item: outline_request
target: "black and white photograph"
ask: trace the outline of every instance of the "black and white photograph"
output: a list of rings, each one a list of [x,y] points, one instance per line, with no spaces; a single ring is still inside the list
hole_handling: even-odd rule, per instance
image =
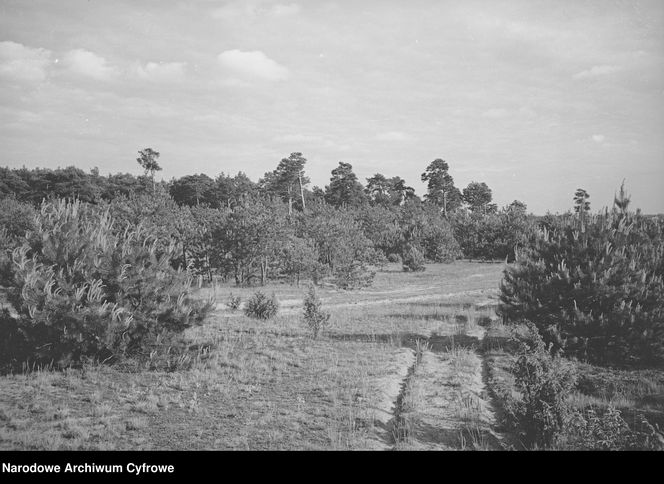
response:
[[[651,0],[0,0],[0,479],[22,474],[183,475],[184,464],[162,452],[151,460],[137,453],[160,451],[346,451],[548,451],[664,451],[664,1]]]

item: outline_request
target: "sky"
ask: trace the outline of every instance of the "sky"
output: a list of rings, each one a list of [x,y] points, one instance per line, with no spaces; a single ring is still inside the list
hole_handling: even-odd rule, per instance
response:
[[[292,152],[303,152],[312,185],[324,186],[340,161],[351,163],[361,182],[376,173],[404,178],[422,196],[426,188],[419,177],[433,159],[446,159],[457,186],[462,189],[472,181],[487,182],[499,207],[520,199],[536,214],[570,210],[575,189],[587,189],[593,209],[609,206],[623,179],[633,205],[648,213],[664,213],[664,2],[627,0],[567,1],[447,1],[443,0],[377,1],[204,1],[0,0],[0,166],[99,168],[102,174],[122,172],[142,173],[136,161],[139,150],[149,147],[159,151],[163,180],[190,174],[246,173],[255,181]]]

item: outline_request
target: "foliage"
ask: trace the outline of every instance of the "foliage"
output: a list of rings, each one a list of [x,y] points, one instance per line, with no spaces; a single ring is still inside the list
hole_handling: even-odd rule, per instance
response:
[[[471,182],[462,192],[462,199],[468,206],[471,212],[483,212],[485,213],[490,210],[492,198],[492,191],[485,182]]]
[[[11,196],[0,200],[0,227],[6,231],[6,236],[12,239],[20,238],[27,232],[34,229],[36,212],[34,208],[29,204],[18,201],[15,197]]]
[[[241,296],[235,296],[231,293],[229,296],[227,305],[229,309],[233,310],[234,311],[239,309],[241,304]]]
[[[138,163],[144,170],[146,176],[149,174],[151,178],[153,186],[153,192],[155,188],[155,183],[154,176],[156,171],[162,170],[161,166],[158,164],[158,160],[160,153],[150,148],[146,148],[139,151],[139,156],[136,160]]]
[[[591,197],[584,189],[578,188],[575,193],[574,198],[574,212],[581,215],[590,211],[590,202],[587,200]]]
[[[391,263],[401,263],[402,261],[401,257],[399,254],[391,253],[387,256],[387,260]]]
[[[460,207],[462,200],[461,192],[455,187],[453,178],[449,173],[449,164],[443,160],[439,158],[431,162],[421,176],[421,180],[427,183],[427,192],[424,197],[426,201],[440,208],[443,214],[447,215]]]
[[[330,180],[330,185],[325,187],[325,201],[329,204],[335,207],[354,207],[362,205],[366,200],[363,187],[352,169],[352,165],[348,163],[339,162],[339,166],[332,171],[332,176]]]
[[[400,210],[399,215],[400,239],[399,252],[405,253],[412,247],[416,247],[427,259],[433,262],[451,262],[461,255],[458,243],[454,237],[451,226],[438,209],[431,205],[417,202],[407,202]]]
[[[216,185],[214,181],[208,176],[204,174],[197,174],[193,175],[188,175],[172,181],[169,187],[169,192],[173,199],[176,203],[191,206],[196,206],[201,204],[210,205],[215,205],[215,200],[214,198]]]
[[[402,262],[403,270],[407,272],[409,271],[414,272],[420,272],[425,270],[425,261],[424,257],[420,251],[414,246],[409,246],[406,250],[402,256]]]
[[[515,413],[520,425],[526,446],[539,448],[551,446],[566,424],[570,411],[567,399],[577,381],[573,365],[560,357],[551,355],[550,348],[546,346],[534,325],[528,323],[528,336],[521,341],[521,348],[512,369],[517,387],[523,398],[516,403]]]
[[[465,257],[473,259],[490,260],[507,260],[511,263],[515,258],[515,249],[527,243],[529,235],[534,229],[534,222],[525,212],[525,206],[516,200],[509,206],[496,213],[484,213],[480,211],[470,212],[463,210],[458,210],[451,218],[455,238],[458,242]]]
[[[276,254],[278,267],[281,273],[287,276],[290,281],[299,285],[301,277],[311,277],[317,280],[317,276],[324,271],[324,269],[318,259],[318,252],[314,241],[309,239],[300,238],[290,234],[276,250]]]
[[[376,272],[368,269],[368,267],[361,261],[354,260],[335,266],[333,273],[334,278],[333,281],[340,289],[350,290],[359,289],[371,286],[373,282]]]
[[[372,242],[364,236],[361,226],[355,219],[355,213],[348,209],[337,209],[327,205],[321,205],[312,208],[307,214],[299,218],[299,236],[311,239],[315,244],[319,257],[319,261],[329,267],[330,272],[334,272],[339,265],[348,267],[354,262],[366,263],[371,256]]]
[[[8,288],[8,299],[17,315],[11,315],[7,310],[2,313],[3,341],[9,341],[9,352],[3,352],[1,364],[7,367],[27,361],[41,364],[54,362],[58,367],[78,363],[84,356],[104,359],[130,354],[144,354],[158,338],[164,340],[203,320],[212,305],[194,302],[188,297],[191,281],[186,272],[177,271],[169,265],[170,257],[177,247],[171,245],[162,253],[157,252],[157,241],[139,228],[118,234],[108,213],[77,201],[71,202],[61,200],[43,204],[34,231],[13,250],[11,272],[1,284]]]
[[[356,220],[359,224],[364,235],[371,243],[374,248],[381,251],[385,254],[399,252],[402,234],[399,219],[399,210],[392,207],[386,207],[378,205],[374,206],[367,205],[359,209],[354,215]]]
[[[314,339],[316,339],[321,330],[329,324],[330,314],[323,311],[322,308],[322,302],[317,294],[315,286],[311,284],[308,289],[304,299],[304,319],[305,323],[310,330]]]
[[[397,176],[388,179],[383,174],[377,173],[373,177],[367,178],[367,183],[365,192],[369,199],[371,206],[377,206],[388,207],[396,205],[401,205],[407,201],[416,198],[413,188],[406,185],[405,181]]]
[[[619,410],[612,406],[602,409],[591,407],[575,412],[567,425],[560,445],[563,449],[578,450],[596,450],[605,451],[628,450],[664,450],[661,434],[640,414],[633,430],[624,419]]]
[[[570,354],[598,363],[629,363],[660,364],[664,359],[664,222],[635,213],[606,212],[582,217],[562,217],[552,222],[552,226],[533,233],[528,243],[518,252],[516,263],[505,270],[501,291],[499,313],[507,320],[515,321],[525,318],[535,322],[546,340]]]
[[[277,315],[279,308],[279,303],[274,293],[269,299],[262,291],[256,291],[254,295],[247,300],[244,311],[245,315],[254,319],[267,320]]]
[[[265,192],[279,196],[282,200],[288,204],[288,214],[292,214],[294,200],[298,199],[299,203],[299,210],[305,210],[304,186],[308,184],[310,180],[304,174],[304,166],[307,160],[298,152],[294,152],[287,158],[283,158],[273,172],[266,173],[265,176],[259,183]]]
[[[283,226],[285,222],[285,216],[281,207],[260,199],[249,199],[217,218],[211,228],[211,254],[212,262],[223,275],[232,275],[238,285],[250,284],[256,277],[260,278],[261,284],[265,284],[269,276],[270,264],[283,237]]]

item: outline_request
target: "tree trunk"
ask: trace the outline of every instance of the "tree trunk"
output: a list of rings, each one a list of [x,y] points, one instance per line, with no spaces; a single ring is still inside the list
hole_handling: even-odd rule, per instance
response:
[[[305,210],[305,200],[303,190],[302,182],[301,177],[301,173],[298,173],[298,179],[299,183],[302,205],[303,213]]]

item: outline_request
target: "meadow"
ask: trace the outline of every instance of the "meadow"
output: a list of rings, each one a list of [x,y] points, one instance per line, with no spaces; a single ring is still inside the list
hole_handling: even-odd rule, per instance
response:
[[[301,300],[304,289],[277,283],[260,289],[277,294],[283,305],[279,315],[268,321],[256,321],[222,303],[231,292],[244,298],[254,290],[225,286],[197,290],[200,298],[216,292],[218,307],[203,325],[187,330],[183,336],[190,351],[169,364],[166,371],[156,362],[123,362],[117,365],[90,365],[63,371],[40,369],[21,374],[3,376],[0,400],[0,449],[380,449],[403,448],[461,448],[464,444],[460,432],[468,422],[490,431],[492,410],[483,408],[487,398],[483,384],[480,358],[468,345],[479,336],[475,321],[482,315],[491,315],[503,264],[460,263],[429,265],[426,272],[404,273],[395,264],[378,273],[373,288],[349,292],[323,287],[319,292],[325,309],[331,313],[330,328],[314,341],[302,321]],[[442,419],[436,407],[442,397],[451,404]]]
[[[276,294],[283,304],[278,316],[265,322],[252,319],[222,303],[231,294],[245,298],[254,290],[223,285],[196,290],[200,298],[216,292],[217,308],[204,324],[186,331],[183,338],[189,351],[178,354],[165,368],[162,361],[125,362],[115,365],[88,364],[63,371],[43,369],[0,377],[3,391],[0,397],[0,450],[42,450],[69,449],[176,450],[230,449],[249,450],[361,449],[384,450],[519,449],[519,442],[501,423],[501,389],[514,392],[510,378],[509,330],[495,317],[498,289],[504,264],[460,262],[449,264],[430,264],[425,272],[403,273],[395,264],[378,273],[373,288],[355,291],[320,288],[324,308],[331,313],[330,327],[314,340],[302,321],[301,300],[304,289],[278,283],[259,289]],[[664,370],[644,370],[631,372],[603,369],[579,363],[585,379],[573,396],[575,405],[614,404],[625,410],[642,410],[661,425],[664,409],[660,398],[664,385]]]

